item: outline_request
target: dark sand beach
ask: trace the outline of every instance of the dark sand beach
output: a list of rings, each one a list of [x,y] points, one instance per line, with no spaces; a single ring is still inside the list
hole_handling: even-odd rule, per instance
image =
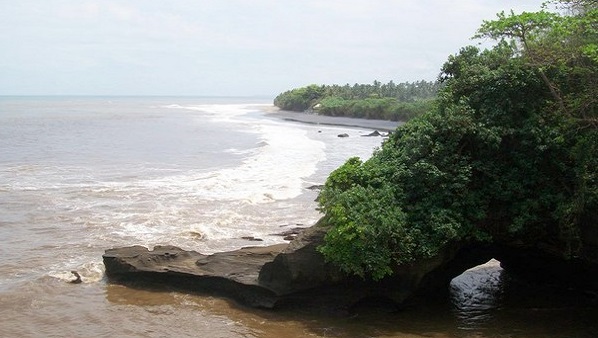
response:
[[[381,131],[393,131],[400,125],[405,122],[382,120],[374,120],[357,118],[339,117],[325,116],[312,113],[295,112],[279,110],[278,108],[273,107],[270,111],[274,117],[286,120],[314,124],[331,125],[364,128],[368,128]]]

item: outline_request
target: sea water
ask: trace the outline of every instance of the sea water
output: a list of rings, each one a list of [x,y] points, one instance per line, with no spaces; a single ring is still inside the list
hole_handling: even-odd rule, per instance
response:
[[[135,245],[152,246],[168,244],[205,253],[235,249],[250,245],[266,245],[286,242],[277,234],[293,228],[311,226],[321,216],[317,210],[317,191],[308,188],[323,183],[330,172],[350,157],[357,156],[366,159],[383,140],[377,137],[362,137],[373,130],[291,122],[277,119],[270,100],[237,98],[124,97],[1,97],[0,105],[0,337],[90,336],[151,337],[173,336],[208,337],[360,337],[383,336],[403,337],[504,336],[550,336],[554,323],[551,319],[545,326],[515,323],[512,318],[494,323],[499,305],[487,309],[487,297],[470,278],[454,287],[460,298],[472,292],[483,300],[484,320],[471,320],[460,301],[453,306],[447,303],[397,314],[363,314],[357,319],[353,316],[322,316],[305,311],[279,313],[243,308],[224,299],[203,295],[153,290],[144,290],[109,284],[105,278],[101,255],[107,248]],[[585,310],[576,312],[582,323],[571,319],[565,332],[580,336],[595,329],[584,319],[595,314]],[[493,264],[477,281],[500,274],[500,268]],[[73,279],[71,269],[81,273],[83,283],[76,285],[67,282]],[[500,328],[505,322],[513,324],[515,328]],[[337,138],[339,133],[348,133],[350,138]],[[543,318],[553,318],[550,313],[541,312]],[[481,309],[473,304],[473,314]]]

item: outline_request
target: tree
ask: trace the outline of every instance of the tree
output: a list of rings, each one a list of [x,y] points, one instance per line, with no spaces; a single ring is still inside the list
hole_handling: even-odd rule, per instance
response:
[[[326,258],[348,272],[378,279],[393,273],[394,267],[418,259],[434,256],[452,242],[490,242],[499,244],[549,248],[551,253],[565,259],[582,256],[595,257],[592,247],[584,242],[582,234],[598,232],[598,129],[594,123],[597,111],[595,82],[598,77],[596,62],[587,48],[596,43],[594,8],[568,16],[545,12],[504,15],[500,14],[497,21],[485,23],[477,34],[501,40],[492,49],[482,51],[475,47],[465,47],[445,63],[439,77],[444,86],[438,96],[436,108],[413,119],[398,129],[368,161],[352,159],[331,174],[322,191],[319,200],[325,223],[331,227],[320,250]]]
[[[498,14],[498,20],[484,22],[475,37],[479,38],[486,37],[501,40],[510,40],[509,46],[525,63],[534,68],[550,92],[560,111],[578,119],[581,124],[598,126],[597,112],[588,108],[595,107],[598,96],[598,80],[595,75],[598,69],[598,7],[590,7],[593,1],[565,1],[570,7],[582,9],[572,11],[572,15],[560,15],[543,11],[538,12],[507,15],[503,12]]]
[[[322,97],[324,92],[324,87],[313,84],[308,86],[290,90],[278,95],[274,100],[274,104],[282,109],[294,111],[303,111],[313,107],[316,101]]]

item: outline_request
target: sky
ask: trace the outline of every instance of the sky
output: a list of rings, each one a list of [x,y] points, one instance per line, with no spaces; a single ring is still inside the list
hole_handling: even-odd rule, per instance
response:
[[[436,79],[440,69],[449,55],[457,53],[461,47],[482,42],[488,46],[490,41],[475,41],[470,39],[483,20],[493,20],[499,11],[538,11],[543,0],[229,0],[0,0],[0,95],[160,95],[203,96],[256,96],[273,97],[286,90],[311,84],[338,84],[371,83],[375,80],[401,82]]]

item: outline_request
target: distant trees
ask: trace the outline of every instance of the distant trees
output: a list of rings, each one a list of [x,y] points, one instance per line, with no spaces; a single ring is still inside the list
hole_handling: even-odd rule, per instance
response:
[[[304,111],[309,109],[314,106],[319,99],[321,99],[324,94],[325,86],[320,86],[313,84],[308,86],[290,90],[278,95],[274,101],[274,105],[284,110],[297,111]]]
[[[301,111],[312,110],[319,114],[331,116],[339,116],[372,119],[380,119],[398,121],[404,121],[431,109],[433,105],[433,100],[441,86],[438,82],[419,81],[415,82],[406,82],[397,84],[392,81],[386,84],[375,80],[372,84],[336,85],[311,85],[290,90],[280,94],[274,99],[274,104],[281,109],[295,111]]]

